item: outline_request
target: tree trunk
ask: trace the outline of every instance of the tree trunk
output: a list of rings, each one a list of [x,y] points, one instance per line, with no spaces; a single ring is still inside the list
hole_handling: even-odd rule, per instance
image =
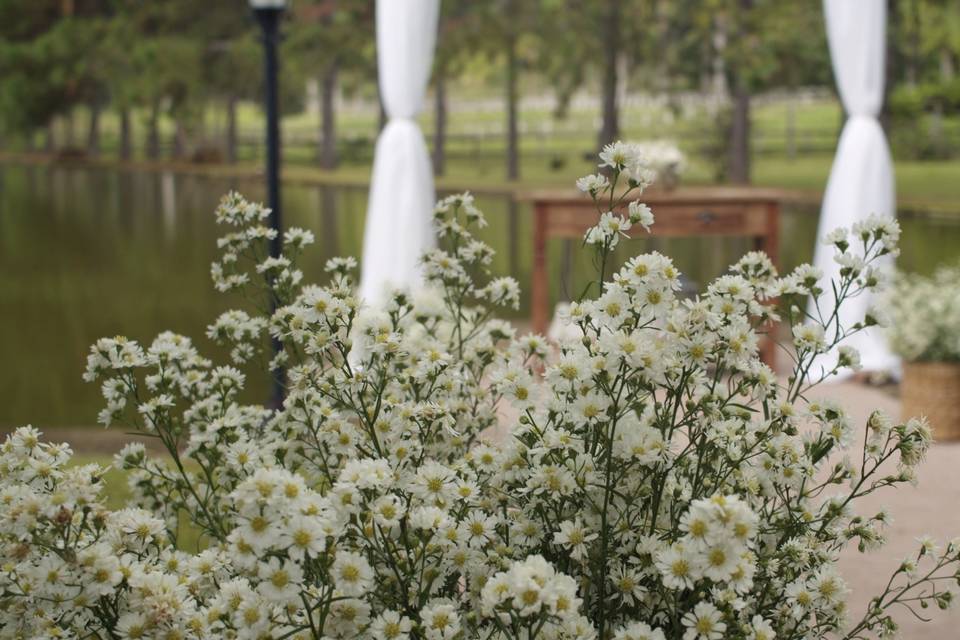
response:
[[[512,32],[507,36],[506,47],[506,86],[507,120],[507,180],[516,180],[520,177],[519,159],[518,116],[517,73],[516,46],[516,36]]]
[[[698,68],[700,93],[704,95],[710,94],[712,83],[712,62],[713,58],[712,47],[708,41],[704,39],[699,48],[700,58],[700,63]]]
[[[713,55],[712,64],[712,92],[715,98],[721,99],[726,98],[729,92],[727,78],[725,54],[727,43],[727,23],[723,16],[717,16],[714,20],[713,24],[712,39],[712,48]]]
[[[955,72],[953,57],[951,51],[945,47],[940,50],[939,59],[939,64],[940,76],[943,81],[949,82],[954,78]]]
[[[728,180],[736,184],[748,184],[750,180],[750,151],[749,147],[750,129],[750,95],[743,82],[738,79],[738,85],[735,91],[733,106],[732,121],[730,129],[730,144],[728,172]]]
[[[120,111],[119,152],[119,157],[123,160],[129,160],[132,156],[131,123],[129,109],[123,107]]]
[[[797,149],[796,148],[796,115],[795,100],[791,97],[787,99],[786,112],[786,149],[788,159],[792,161],[796,158]]]
[[[306,113],[312,116],[318,116],[320,113],[320,84],[317,78],[312,77],[305,80],[304,94],[305,108]]]
[[[660,54],[656,63],[654,78],[654,85],[658,91],[668,92],[671,84],[670,64],[672,59],[667,52],[671,51],[670,16],[668,10],[668,3],[663,0],[659,0],[654,3],[653,12],[656,25],[656,36],[657,48]],[[621,96],[626,97],[626,82],[622,81]],[[622,66],[625,71],[627,60],[625,55],[621,55]],[[626,72],[621,73],[621,78],[626,78]]]
[[[47,125],[45,129],[44,140],[44,144],[43,148],[46,153],[53,153],[56,148],[56,135],[55,120],[51,120]]]
[[[65,147],[72,149],[76,147],[76,130],[73,110],[69,110],[64,117],[64,143]]]
[[[177,159],[183,159],[186,154],[186,131],[180,120],[175,120],[175,129],[173,137],[171,153],[172,158]]]
[[[86,147],[87,154],[91,156],[98,156],[100,148],[100,105],[94,104],[90,106],[90,117],[89,124]]]
[[[441,62],[437,68],[435,83],[435,120],[433,160],[434,175],[439,176],[445,175],[445,153],[447,118],[446,83],[446,66]]]
[[[321,80],[321,133],[320,166],[325,169],[335,169],[338,163],[336,143],[336,109],[335,102],[339,64],[335,58],[327,67]]]
[[[153,103],[148,121],[147,132],[146,154],[149,159],[155,160],[159,158],[160,152],[159,119],[159,104]]]
[[[916,86],[919,81],[919,69],[921,62],[920,42],[921,36],[921,28],[919,10],[919,0],[910,0],[910,21],[911,21],[909,46],[911,51],[907,57],[906,79],[909,86]]]
[[[607,0],[607,11],[603,21],[602,35],[604,39],[604,60],[602,106],[602,124],[597,143],[600,148],[616,140],[619,132],[617,97],[617,56],[619,48],[620,32],[620,0]]]
[[[944,142],[944,122],[943,104],[939,100],[934,103],[933,110],[930,116],[929,125],[929,137],[932,147],[935,151],[937,156],[946,156],[948,151]]]
[[[746,63],[742,53],[736,64],[734,84],[733,108],[729,144],[728,180],[736,184],[748,184],[750,180],[750,92],[744,67]],[[737,41],[742,40],[746,35],[748,14],[752,6],[752,0],[739,0],[737,21]]]
[[[238,143],[237,120],[237,98],[232,95],[228,97],[226,108],[227,108],[226,137],[225,143],[226,161],[231,164],[236,163],[238,158]]]

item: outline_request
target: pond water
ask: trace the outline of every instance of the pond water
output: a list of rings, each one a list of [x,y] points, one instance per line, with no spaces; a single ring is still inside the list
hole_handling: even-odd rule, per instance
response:
[[[213,291],[208,265],[216,256],[215,241],[219,234],[212,213],[222,193],[235,188],[254,200],[264,198],[260,182],[83,168],[0,166],[0,430],[29,422],[38,427],[92,425],[100,405],[99,389],[80,380],[88,348],[98,337],[122,334],[148,344],[159,331],[169,329],[191,336],[204,354],[219,355],[203,336],[204,329],[220,312],[241,302]],[[324,260],[336,255],[358,255],[361,247],[367,192],[363,188],[284,185],[285,223],[313,230],[318,242],[307,252],[304,271],[308,281],[321,279]],[[491,223],[481,235],[498,251],[492,267],[496,275],[513,275],[527,288],[532,261],[530,212],[526,206],[511,207],[507,196],[480,196],[476,199]],[[747,239],[634,240],[621,246],[617,260],[653,248],[668,253],[695,284],[702,285],[750,248]],[[960,253],[960,215],[952,222],[901,214],[904,231],[901,268],[925,272]],[[583,290],[593,274],[590,257],[579,250],[578,243],[559,240],[549,246],[554,300]],[[787,207],[782,222],[782,268],[790,268],[812,256],[817,212],[809,207]],[[250,394],[267,394],[255,380]],[[527,317],[526,298],[517,317]]]

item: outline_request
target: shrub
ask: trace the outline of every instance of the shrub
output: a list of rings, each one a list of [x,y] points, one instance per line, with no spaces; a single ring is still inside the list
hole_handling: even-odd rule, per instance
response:
[[[874,321],[840,327],[837,317],[804,317],[804,298],[831,290],[837,304],[878,285],[873,263],[896,249],[896,224],[874,220],[831,238],[843,267],[839,281],[827,284],[807,265],[780,279],[766,256],[751,252],[693,301],[675,297],[680,275],[669,259],[657,253],[635,257],[607,278],[610,251],[632,227],[653,224],[652,212],[636,200],[652,175],[634,146],[617,143],[600,154],[606,172],[577,182],[596,202],[600,221],[584,238],[598,258],[597,297],[574,304],[569,312],[582,337],[554,347],[493,317],[495,308],[518,304],[518,287],[512,279],[488,277],[491,250],[470,234],[484,219],[467,194],[441,200],[434,215],[441,247],[423,257],[424,289],[395,293],[383,309],[366,308],[354,295],[351,260],[331,260],[328,286],[304,285],[296,260],[313,236],[296,228],[285,233],[283,257],[268,257],[267,211],[232,193],[218,207],[217,220],[233,229],[219,242],[224,255],[211,269],[217,289],[244,293],[252,306],[220,316],[207,335],[231,349],[232,364],[215,366],[185,337],[166,332],[146,347],[122,337],[101,340],[90,350],[86,378],[100,383],[107,405],[100,418],[159,440],[169,453],[164,461],[132,443],[115,460],[129,472],[134,497],[129,507],[112,513],[102,505],[99,466],[70,467],[68,447],[42,443],[36,430],[24,426],[6,440],[0,453],[0,637],[501,639],[525,638],[679,639],[858,638],[895,631],[890,607],[948,606],[959,549],[953,541],[941,552],[924,540],[915,556],[904,560],[861,619],[850,619],[836,557],[850,543],[865,551],[881,547],[887,513],[859,514],[853,509],[865,495],[910,481],[931,440],[923,421],[895,424],[877,412],[860,429],[866,448],[853,459],[846,453],[857,431],[840,405],[805,400],[809,387],[832,372],[811,370],[813,358]],[[783,383],[758,359],[757,344],[779,296],[794,327],[793,374]],[[286,398],[278,409],[241,405],[236,398],[252,365],[285,372]],[[184,522],[202,532],[202,549],[185,549],[177,536]],[[267,337],[280,341],[282,353],[271,359]]]
[[[940,267],[932,276],[901,273],[896,275],[885,304],[891,319],[888,332],[893,349],[907,361],[960,362],[960,266]]]

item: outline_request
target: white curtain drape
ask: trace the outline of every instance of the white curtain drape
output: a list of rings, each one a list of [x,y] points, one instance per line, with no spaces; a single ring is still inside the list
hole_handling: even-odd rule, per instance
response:
[[[431,163],[423,136],[415,119],[422,106],[432,67],[440,0],[376,0],[376,40],[380,94],[388,120],[376,143],[365,229],[360,294],[365,302],[376,305],[383,301],[384,293],[389,287],[414,287],[420,280],[418,261],[423,252],[435,244],[432,222],[432,212],[435,198]]]
[[[895,190],[892,160],[885,136],[877,118],[883,101],[885,68],[886,0],[823,0],[827,32],[832,63],[841,99],[848,118],[843,128],[824,196],[819,223],[818,240],[836,227],[848,227],[870,215],[895,216]],[[844,343],[859,349],[864,370],[889,371],[896,367],[897,360],[888,347],[880,330],[873,328],[853,336]],[[817,243],[814,262],[824,273],[825,281],[839,276],[839,266],[833,260],[834,248]],[[861,318],[872,302],[869,296],[863,295],[849,301],[841,311],[842,326],[848,327]],[[833,309],[831,291],[829,285],[820,300],[820,310],[829,315]],[[836,360],[836,354],[827,354],[816,366],[832,367]]]

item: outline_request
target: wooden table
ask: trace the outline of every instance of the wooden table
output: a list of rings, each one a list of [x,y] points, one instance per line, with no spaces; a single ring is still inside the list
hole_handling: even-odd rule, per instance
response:
[[[755,249],[765,251],[776,266],[778,259],[779,214],[783,193],[777,190],[747,187],[691,187],[667,191],[651,189],[638,198],[652,208],[655,218],[650,235],[660,237],[739,236],[752,238]],[[533,242],[533,266],[531,288],[532,330],[539,333],[546,333],[550,319],[547,255],[547,240],[552,237],[565,238],[582,238],[587,230],[597,222],[598,216],[595,206],[587,195],[574,191],[541,190],[517,194],[517,201],[532,204],[534,217]],[[769,345],[763,345],[764,361],[771,363],[772,351]]]

